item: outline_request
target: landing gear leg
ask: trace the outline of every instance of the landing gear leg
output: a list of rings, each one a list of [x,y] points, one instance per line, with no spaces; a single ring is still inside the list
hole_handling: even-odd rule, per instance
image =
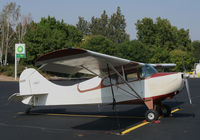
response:
[[[148,99],[150,100],[146,100],[145,103],[145,104],[149,110],[145,113],[145,115],[146,121],[151,122],[156,121],[158,119],[159,115],[159,114],[156,108],[156,104],[154,108],[153,99]]]

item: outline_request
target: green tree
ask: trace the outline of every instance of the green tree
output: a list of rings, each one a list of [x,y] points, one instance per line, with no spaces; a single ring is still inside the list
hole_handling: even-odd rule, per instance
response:
[[[182,62],[182,58],[183,56],[184,63],[187,70],[191,69],[193,67],[194,63],[194,57],[190,57],[193,55],[192,54],[185,51],[179,50],[180,49],[176,49],[170,52],[170,60],[172,63],[176,63],[177,64],[176,68],[173,69],[177,71],[184,71],[183,69]]]
[[[71,25],[67,25],[65,30],[67,35],[66,38],[68,43],[67,43],[69,47],[70,45],[75,47],[79,46],[83,38],[83,35],[80,30],[75,27],[76,26]]]
[[[86,41],[85,42],[81,47],[81,48],[91,50],[97,52],[99,52],[105,54],[111,55],[115,55],[116,51],[115,53],[115,47],[114,43],[110,40],[106,38],[105,37],[100,35],[95,35],[97,36],[92,36]]]
[[[101,18],[97,18],[93,17],[91,18],[90,31],[92,35],[101,35],[106,37],[108,36],[107,32],[108,28],[108,15],[107,15],[105,10],[104,10],[101,16]]]
[[[127,59],[140,62],[148,62],[150,56],[148,55],[150,54],[148,48],[139,41],[137,40],[133,40],[131,41],[126,41],[122,43],[118,46],[117,45],[116,52],[117,52],[116,56]]]
[[[142,20],[138,20],[136,24],[137,34],[137,36],[138,40],[145,44],[150,45],[155,45],[158,47],[164,47],[171,51],[172,50],[176,49],[180,49],[186,51],[192,51],[191,40],[189,34],[189,30],[184,30],[183,28],[179,29],[178,30],[176,26],[172,26],[169,20],[158,17],[155,22],[150,18],[143,18]]]
[[[123,42],[124,41],[130,40],[129,39],[129,35],[127,34],[125,28],[126,30],[126,24],[124,15],[122,15],[120,8],[121,7],[117,7],[117,12],[112,15],[109,21],[108,30],[108,38],[112,40],[113,42],[118,43],[118,44]]]
[[[192,54],[194,54],[195,62],[199,62],[200,60],[200,41],[198,40],[196,40],[192,42],[192,45],[194,49],[194,53]]]
[[[112,41],[117,44],[119,44],[125,41],[129,40],[129,36],[126,32],[126,24],[124,15],[121,12],[120,7],[118,7],[116,13],[113,13],[109,18],[105,10],[104,9],[103,13],[102,13],[100,18],[94,17],[94,16],[92,17],[90,22],[85,21],[83,18],[79,18],[79,21],[77,25],[78,28],[81,29],[82,32],[87,31],[88,33],[88,30],[85,28],[88,27],[87,24],[89,24],[89,32],[92,35],[101,35],[105,37],[106,37]],[[84,34],[87,35],[89,34]]]
[[[83,35],[89,35],[90,33],[90,28],[89,30],[90,23],[85,20],[84,19],[84,18],[79,16],[79,18],[78,16],[79,20],[77,24],[76,25],[77,28],[81,31]]]
[[[137,35],[138,40],[145,44],[155,44],[155,38],[154,40],[155,36],[155,26],[152,19],[150,18],[143,18],[142,20],[138,20],[136,24],[134,25],[136,25]]]
[[[185,57],[185,60],[187,64],[187,68],[190,69],[192,68],[192,62],[194,61],[192,53],[193,52],[193,48],[191,44],[191,40],[189,34],[189,30],[182,29],[184,28],[179,29],[175,26],[172,26],[169,20],[158,17],[155,22],[150,18],[143,18],[142,20],[138,20],[136,24],[137,33],[137,37],[139,41],[140,41],[149,48],[151,55],[152,53],[151,59],[149,59],[150,64],[151,63],[172,63],[170,62],[177,63],[182,63],[181,59],[179,59],[179,57],[181,58],[180,54],[186,56]],[[176,70],[180,70],[180,66],[178,66]],[[175,56],[174,54],[178,54],[176,53],[180,53],[179,55]],[[173,57],[172,59],[169,57]],[[178,62],[174,61],[177,60]]]
[[[56,20],[54,17],[50,17],[46,18],[42,18],[40,22],[36,23],[32,22],[30,26],[27,30],[24,40],[26,44],[27,56],[27,58],[22,60],[22,63],[30,64],[34,64],[34,61],[40,56],[51,51],[63,48],[66,48],[70,46],[75,46],[80,43],[82,39],[82,35],[80,31],[75,27],[71,25],[68,25],[63,22],[63,20],[61,21]]]
[[[169,56],[170,51],[166,48],[164,48],[158,47],[154,45],[152,46],[148,49],[150,54],[148,55],[150,56],[149,63],[171,63]]]

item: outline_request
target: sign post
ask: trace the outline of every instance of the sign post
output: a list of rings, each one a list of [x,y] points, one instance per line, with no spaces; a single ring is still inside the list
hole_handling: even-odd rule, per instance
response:
[[[17,78],[17,67],[18,59],[21,58],[25,58],[26,57],[25,48],[25,44],[15,44],[15,81]]]

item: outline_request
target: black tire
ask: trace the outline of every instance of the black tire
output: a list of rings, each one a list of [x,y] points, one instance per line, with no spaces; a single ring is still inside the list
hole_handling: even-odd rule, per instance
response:
[[[26,115],[30,114],[32,108],[30,107],[25,110],[25,114],[28,114]]]
[[[156,107],[156,111],[157,111],[159,116],[162,116],[162,110],[160,106],[161,105],[157,105]]]
[[[171,107],[170,107],[167,105],[162,105],[161,109],[162,111],[162,115],[165,117],[169,117],[171,113]]]
[[[157,111],[155,110],[148,110],[145,114],[146,121],[151,122],[156,121],[158,119],[159,115]]]

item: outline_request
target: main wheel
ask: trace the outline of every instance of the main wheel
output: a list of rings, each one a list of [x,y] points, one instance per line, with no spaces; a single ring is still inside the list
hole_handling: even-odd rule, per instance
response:
[[[151,122],[152,122],[158,119],[159,115],[157,111],[155,110],[148,110],[145,114],[146,121]]]
[[[161,110],[162,110],[162,114],[165,118],[166,117],[170,116],[171,112],[171,107],[170,107],[167,105],[162,105]]]

